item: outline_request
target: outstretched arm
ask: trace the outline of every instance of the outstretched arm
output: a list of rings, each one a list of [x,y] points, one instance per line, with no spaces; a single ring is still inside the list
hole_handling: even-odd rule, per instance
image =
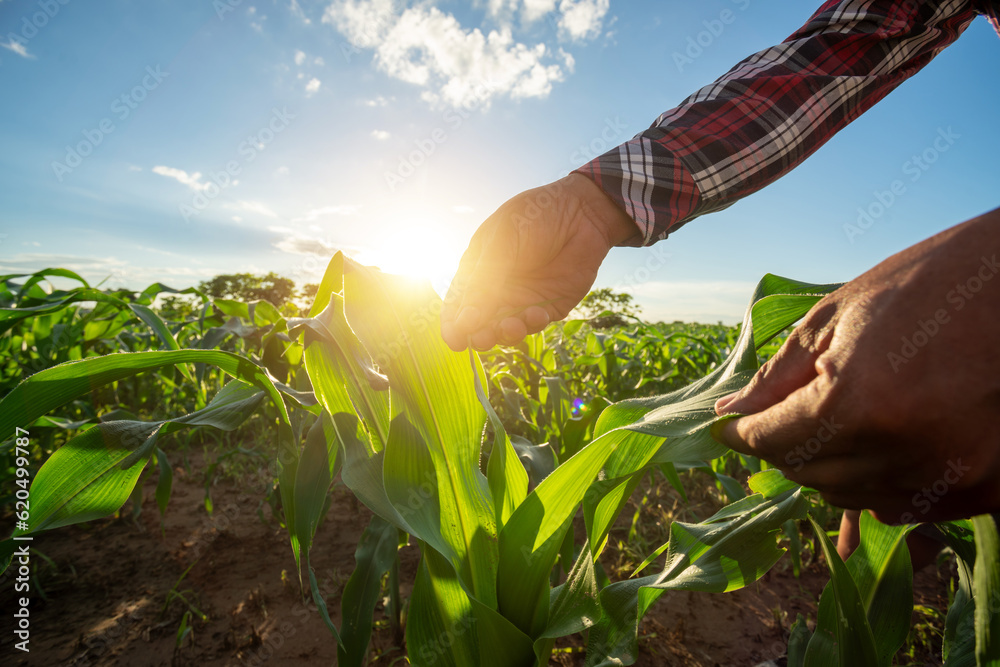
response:
[[[663,114],[648,130],[555,183],[520,194],[508,201],[479,228],[463,258],[442,312],[442,336],[453,349],[486,349],[500,342],[511,344],[567,315],[587,293],[607,252],[615,245],[649,245],[696,216],[721,209],[768,184],[800,163],[835,133],[918,70],[961,34],[975,16],[971,0],[835,0],[825,3],[806,25],[781,44],[748,57],[716,82],[696,92],[676,108]]]
[[[832,0],[824,4],[805,25],[780,44],[747,57],[718,80],[692,94],[677,107],[661,115],[649,129],[577,170],[592,179],[635,220],[640,232],[635,243],[648,246],[695,217],[723,209],[767,185],[797,166],[840,130],[916,72],[960,36],[977,14],[970,0],[873,0]]]

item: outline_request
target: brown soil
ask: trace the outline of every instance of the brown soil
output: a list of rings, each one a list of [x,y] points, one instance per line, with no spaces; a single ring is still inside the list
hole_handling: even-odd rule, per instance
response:
[[[213,667],[236,665],[335,665],[336,645],[312,603],[301,599],[288,539],[266,503],[258,509],[265,492],[256,483],[224,481],[213,486],[214,513],[210,517],[202,504],[201,457],[192,455],[194,475],[176,467],[173,494],[162,530],[154,499],[155,475],[145,480],[143,510],[136,523],[128,516],[64,528],[38,537],[32,545],[53,562],[52,566],[36,555],[37,580],[45,594],[32,588],[30,654],[14,650],[10,610],[15,606],[11,570],[0,580],[0,654],[5,665],[195,665]],[[828,577],[821,561],[808,565],[799,579],[793,577],[786,558],[758,583],[730,594],[666,593],[642,622],[639,666],[752,666],[771,659],[782,665],[788,628],[798,613],[814,617],[816,600]],[[318,534],[312,562],[334,621],[339,625],[339,595],[354,566],[354,549],[370,515],[342,485],[334,488],[331,509]],[[379,605],[370,664],[384,667],[408,664]],[[917,576],[918,603],[942,610],[945,600],[946,568],[925,570]],[[559,644],[552,665],[582,665],[582,639],[572,638]],[[411,545],[401,551],[402,595],[408,596],[420,553]],[[174,648],[184,612],[192,607],[206,614],[180,648]],[[181,593],[191,606],[177,599],[165,605],[171,589]],[[922,656],[913,664],[938,664]]]

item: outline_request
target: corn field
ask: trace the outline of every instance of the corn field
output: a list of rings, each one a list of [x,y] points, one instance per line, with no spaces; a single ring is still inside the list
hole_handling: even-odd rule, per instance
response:
[[[294,584],[322,613],[341,667],[368,665],[374,613],[381,602],[405,639],[405,665],[434,666],[528,667],[548,664],[558,641],[574,637],[588,667],[635,664],[642,618],[667,590],[721,594],[757,583],[787,552],[797,571],[804,552],[821,553],[830,573],[814,618],[799,617],[789,631],[787,666],[892,666],[912,627],[913,576],[906,538],[915,526],[886,526],[862,514],[860,548],[844,563],[827,533],[838,512],[765,462],[733,453],[712,439],[715,400],[744,386],[800,317],[838,285],[811,285],[767,274],[757,286],[740,326],[647,323],[632,319],[605,329],[580,319],[556,323],[518,345],[480,353],[452,353],[437,334],[442,301],[428,285],[381,272],[335,255],[307,313],[280,310],[266,301],[239,302],[154,284],[141,293],[100,290],[65,268],[0,279],[0,425],[5,531],[0,553],[5,567],[15,571],[29,537],[122,512],[145,468],[157,477],[155,499],[161,515],[170,511],[173,464],[190,441],[211,438],[235,456],[250,456],[240,438],[264,440],[270,454],[261,465],[271,484],[266,500],[278,511],[295,563]],[[954,554],[958,575],[943,628],[941,665],[1000,665],[998,530],[990,517],[937,524]],[[706,519],[661,526],[668,539],[639,553],[631,576],[610,578],[600,560],[631,497],[651,477],[665,482],[684,498],[694,485],[709,486],[724,506]],[[344,486],[374,513],[356,551],[356,566],[338,599],[323,599],[313,565],[333,486]],[[420,562],[408,597],[399,595],[398,551],[408,543],[420,546]],[[185,297],[195,308],[182,312],[163,307],[165,296]],[[198,621],[194,613],[178,628],[179,643]],[[49,277],[79,284],[69,289],[46,288]],[[327,610],[341,607],[339,627]],[[633,525],[653,520],[637,513]]]

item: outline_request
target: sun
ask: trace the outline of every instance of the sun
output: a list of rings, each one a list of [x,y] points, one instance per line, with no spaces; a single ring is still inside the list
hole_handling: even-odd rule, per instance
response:
[[[438,291],[442,285],[446,288],[456,270],[463,249],[453,235],[443,233],[438,225],[415,223],[401,231],[388,232],[378,245],[363,249],[353,258],[360,263],[377,267],[387,273],[402,275],[418,279],[429,280]]]

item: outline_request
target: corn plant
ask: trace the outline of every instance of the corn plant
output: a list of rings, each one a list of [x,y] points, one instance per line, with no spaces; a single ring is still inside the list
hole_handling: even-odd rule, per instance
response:
[[[8,562],[14,538],[108,515],[123,507],[147,463],[164,467],[163,436],[195,427],[230,431],[261,410],[274,434],[280,507],[303,588],[308,588],[338,645],[339,665],[364,665],[383,576],[394,571],[399,547],[415,539],[422,553],[408,608],[405,637],[410,664],[496,667],[546,665],[557,638],[587,633],[587,666],[634,664],[641,618],[665,590],[728,592],[757,581],[784,554],[777,537],[808,516],[816,495],[751,459],[740,459],[754,473],[747,493],[719,461],[728,451],[711,438],[715,400],[745,385],[759,367],[759,354],[835,285],[811,285],[767,275],[758,286],[737,335],[713,338],[640,327],[618,335],[583,330],[583,322],[560,325],[505,356],[493,355],[488,375],[478,355],[453,353],[436,334],[441,301],[428,286],[364,267],[337,255],[331,260],[308,317],[287,319],[269,304],[205,300],[201,317],[169,326],[145,304],[84,286],[68,293],[38,293],[36,277],[3,293],[0,324],[21,337],[20,349],[38,349],[51,315],[98,328],[125,348],[138,342],[144,350],[99,355],[96,344],[23,380],[0,400],[0,434],[53,417],[46,415],[91,391],[169,368],[176,383],[193,383],[201,400],[177,417],[89,420],[45,461],[30,484],[31,523],[0,544]],[[821,528],[815,532],[832,572],[813,633],[797,622],[788,648],[791,665],[888,665],[906,636],[909,563],[904,539],[908,529],[887,527],[862,518],[862,548],[844,564]],[[708,474],[732,502],[701,523],[672,522],[668,541],[651,552],[630,579],[611,582],[598,575],[597,562],[615,520],[645,475],[659,470],[679,489],[678,470],[694,468]],[[940,527],[960,558],[961,583],[948,617],[947,665],[995,664],[1000,649],[992,600],[1000,599],[997,531],[989,516]],[[356,548],[357,568],[342,591],[340,628],[332,622],[310,563],[330,487],[338,477],[375,515]],[[710,370],[702,379],[664,394],[643,396],[639,390],[687,378],[675,359],[656,347],[681,344],[690,367]],[[232,377],[209,401],[203,379],[211,366]],[[79,300],[108,304],[99,318],[65,310]],[[491,388],[521,419],[501,419],[487,392]],[[124,335],[125,324],[140,319],[149,330],[144,340]],[[587,540],[574,546],[572,525],[581,510]],[[634,396],[610,405],[600,393],[614,389]],[[589,415],[574,414],[582,391],[589,391]],[[631,344],[643,365],[627,355]]]

